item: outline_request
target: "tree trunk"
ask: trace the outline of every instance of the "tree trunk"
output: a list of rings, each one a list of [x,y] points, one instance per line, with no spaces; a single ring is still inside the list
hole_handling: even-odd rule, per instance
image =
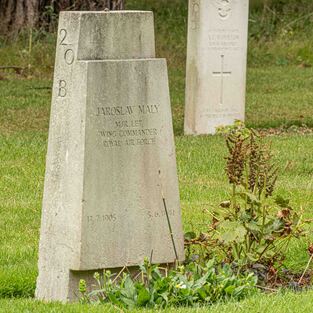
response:
[[[19,30],[25,27],[33,27],[37,24],[38,20],[39,13],[38,8],[38,0],[0,0],[0,34],[5,35],[10,33],[16,30]]]
[[[54,23],[60,11],[65,10],[103,10],[107,9],[112,10],[123,10],[125,5],[125,0],[0,0],[0,35],[6,35],[18,32],[25,28],[43,27],[47,29],[51,23]]]
[[[125,5],[125,0],[106,0],[105,3],[105,5],[108,9],[113,10],[123,10]]]

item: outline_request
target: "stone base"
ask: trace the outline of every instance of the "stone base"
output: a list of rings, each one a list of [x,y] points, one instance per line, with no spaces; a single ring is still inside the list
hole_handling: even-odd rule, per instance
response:
[[[100,280],[102,280],[104,268],[99,270],[87,271],[70,271],[63,275],[63,280],[66,281],[67,289],[58,288],[52,285],[45,290],[52,290],[55,292],[52,294],[48,294],[44,293],[44,289],[36,289],[36,298],[42,300],[60,299],[62,293],[62,303],[71,302],[77,302],[82,296],[79,291],[80,280],[85,280],[87,287],[87,294],[100,289],[98,283],[94,277],[95,273],[100,273]],[[134,278],[141,278],[140,274],[140,270],[138,266],[123,268],[117,268],[109,269],[112,274],[115,275],[113,279],[117,276],[121,275],[122,278],[123,272],[128,273]],[[165,269],[170,270],[174,268],[175,264],[163,264],[159,266]],[[63,291],[67,292],[66,293],[66,297],[64,297]]]
[[[216,134],[216,130],[218,127],[222,127],[229,126],[234,124],[236,120],[240,120],[240,121],[244,122],[244,118],[241,114],[235,115],[226,116],[222,116],[226,114],[222,114],[213,119],[205,119],[203,122],[203,119],[199,119],[191,122],[186,119],[185,118],[185,122],[184,129],[185,135],[212,135]]]

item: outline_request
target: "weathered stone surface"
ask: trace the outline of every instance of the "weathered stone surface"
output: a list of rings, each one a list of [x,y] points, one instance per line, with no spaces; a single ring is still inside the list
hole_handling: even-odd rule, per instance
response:
[[[68,301],[76,299],[79,279],[84,278],[91,282],[94,271],[106,268],[114,269],[141,264],[144,257],[152,257],[152,263],[172,263],[176,259],[182,260],[184,255],[174,143],[168,85],[166,60],[149,58],[150,54],[154,57],[153,26],[144,36],[148,19],[151,26],[154,18],[150,12],[134,12],[134,20],[141,19],[140,27],[133,31],[137,44],[117,43],[106,38],[106,34],[102,29],[104,25],[99,15],[103,15],[104,20],[120,20],[117,13],[102,13],[69,12],[61,14],[53,91],[43,204],[39,259],[39,275],[37,281],[36,297],[40,299]],[[104,41],[103,48],[99,48],[97,38],[92,49],[82,38],[90,32],[90,22],[93,29],[99,28]],[[129,13],[122,12],[120,19],[128,18],[130,25],[136,24]],[[127,20],[117,27],[120,33],[129,26]],[[117,33],[109,34],[118,39],[123,36]],[[91,20],[94,13],[100,25]],[[167,212],[163,204],[163,196],[166,200]],[[169,225],[173,230],[173,239],[170,234]],[[83,16],[88,15],[86,24]],[[91,60],[98,57],[104,60]]]
[[[169,217],[177,242],[182,242],[180,227],[180,214],[175,155],[167,77],[167,70],[165,60],[152,59],[148,60],[95,62],[88,62],[85,152],[85,165],[82,224],[81,252],[71,269],[86,270],[139,265],[144,258],[153,254],[153,263],[168,263],[176,260],[162,197],[163,193],[167,202]],[[183,248],[181,244],[178,251],[181,259],[183,256]]]
[[[155,58],[155,52],[154,27],[152,12],[138,11],[111,11],[110,13],[104,12],[86,12],[80,13],[80,29],[77,60],[99,60],[112,59]]]
[[[187,57],[185,127],[185,133],[194,135],[207,134],[214,134],[217,126],[232,124],[236,119],[244,120],[245,112],[246,59],[247,51],[248,7],[248,0],[189,0],[188,46]]]

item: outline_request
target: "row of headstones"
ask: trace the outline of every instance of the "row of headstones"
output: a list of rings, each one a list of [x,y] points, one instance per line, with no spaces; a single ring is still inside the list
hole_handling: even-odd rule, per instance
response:
[[[92,285],[94,271],[138,266],[147,256],[152,263],[168,264],[184,260],[184,244],[181,219],[175,150],[169,93],[166,60],[155,58],[153,16],[151,12],[133,11],[114,12],[66,12],[60,14],[48,145],[39,254],[39,275],[37,281],[36,297],[40,299],[68,301],[76,299],[79,280],[84,278]],[[203,134],[213,132],[217,125],[230,123],[237,119],[244,119],[244,101],[248,0],[240,1],[190,0],[187,73],[186,132],[190,134]]]

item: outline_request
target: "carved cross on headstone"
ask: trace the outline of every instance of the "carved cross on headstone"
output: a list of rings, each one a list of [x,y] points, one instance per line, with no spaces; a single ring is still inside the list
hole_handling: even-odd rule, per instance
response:
[[[224,77],[231,76],[232,72],[230,71],[224,71],[224,60],[225,56],[223,55],[221,55],[221,70],[219,71],[215,71],[213,72],[213,76],[218,77],[220,77],[221,81],[220,94],[220,105],[223,105],[224,99]]]

